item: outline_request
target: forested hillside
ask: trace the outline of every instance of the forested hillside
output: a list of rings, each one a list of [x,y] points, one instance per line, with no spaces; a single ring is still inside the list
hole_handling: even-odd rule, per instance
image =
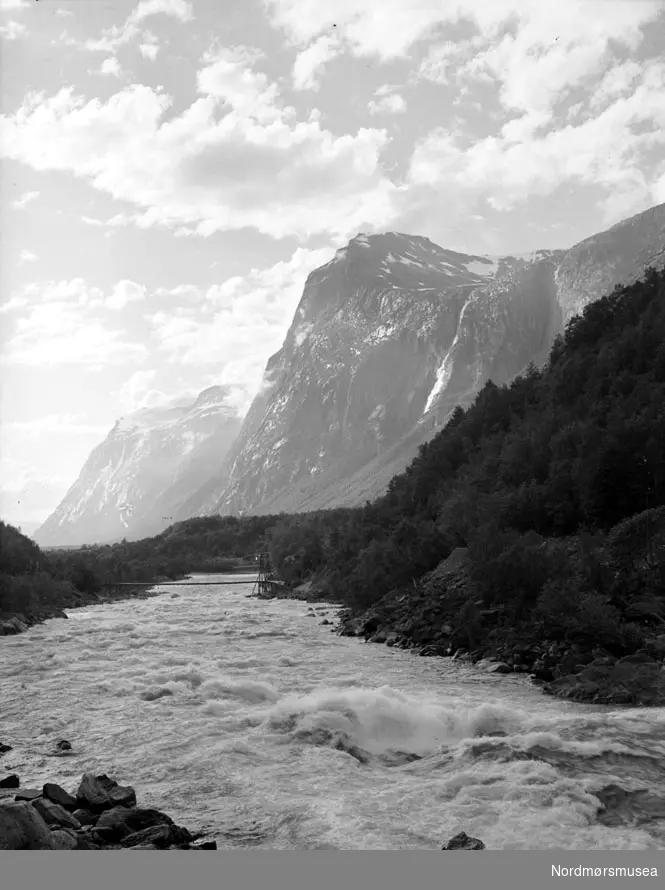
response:
[[[645,561],[645,548],[661,546],[660,520],[665,493],[665,274],[650,271],[644,280],[587,306],[582,316],[574,317],[553,346],[546,367],[540,371],[533,366],[509,385],[498,387],[489,381],[468,410],[457,409],[444,429],[425,446],[404,473],[394,477],[385,496],[361,509],[338,510],[281,519],[271,535],[273,560],[285,579],[301,581],[314,576],[349,603],[368,606],[390,590],[418,579],[458,546],[472,547],[475,582],[488,601],[508,599],[516,611],[534,605],[543,585],[556,583],[542,541],[593,532],[615,540],[632,528],[636,562],[649,567],[639,581],[655,592],[663,581],[662,568]],[[511,567],[504,586],[497,572],[504,564]]]
[[[176,524],[154,538],[101,546],[43,551],[32,541],[10,525],[0,521],[0,618],[17,615],[36,620],[91,601],[111,591],[118,582],[147,582],[179,579],[194,571],[232,571],[247,566],[256,551],[265,546],[266,529],[275,523],[277,517],[264,517],[241,520],[234,517],[207,517]]]

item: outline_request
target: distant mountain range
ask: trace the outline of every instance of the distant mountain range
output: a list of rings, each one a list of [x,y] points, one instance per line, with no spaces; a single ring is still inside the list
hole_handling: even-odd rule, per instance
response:
[[[118,421],[102,444],[95,448],[84,465],[79,476],[58,507],[33,536],[41,545],[79,544],[138,538],[158,533],[173,522],[190,494],[214,474],[240,430],[243,419],[229,403],[230,391],[223,387],[217,386],[206,389],[189,405],[166,408],[145,408]]]
[[[393,474],[402,471],[418,450],[447,420],[456,405],[467,406],[489,378],[498,384],[508,382],[530,364],[545,361],[557,332],[588,303],[640,277],[648,266],[665,267],[665,205],[659,205],[565,250],[545,250],[526,255],[493,257],[459,253],[441,248],[426,238],[396,233],[357,236],[328,263],[311,273],[281,350],[268,361],[262,385],[243,422],[223,407],[223,396],[213,398],[215,421],[199,427],[196,404],[168,421],[153,412],[116,425],[106,441],[92,453],[73,488],[35,536],[41,544],[97,541],[157,532],[171,521],[201,514],[272,513],[357,505],[382,493]]]

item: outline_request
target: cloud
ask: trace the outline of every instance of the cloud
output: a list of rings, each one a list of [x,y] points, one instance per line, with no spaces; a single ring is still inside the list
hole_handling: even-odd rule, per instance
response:
[[[138,302],[144,300],[146,295],[146,288],[129,280],[122,280],[114,286],[112,294],[104,301],[103,305],[107,308],[117,310],[123,308],[131,302]]]
[[[20,254],[19,259],[19,263],[29,263],[37,261],[39,259],[38,255],[26,249],[23,249]]]
[[[12,202],[12,206],[18,209],[23,209],[30,203],[40,196],[40,191],[27,191],[22,194],[18,199]]]
[[[304,46],[330,34],[334,26],[337,39],[354,55],[386,61],[411,55],[417,43],[430,42],[425,58],[419,63],[420,76],[444,85],[451,78],[460,83],[470,80],[493,83],[505,108],[523,113],[550,113],[560,97],[603,69],[618,45],[635,50],[643,36],[643,28],[664,12],[661,0],[615,0],[611,2],[567,0],[547,4],[539,0],[494,0],[485,4],[474,0],[367,0],[362,5],[353,0],[341,0],[333,5],[309,0],[265,0],[274,25],[284,30],[291,42]],[[451,29],[460,33],[456,40],[450,37]]]
[[[602,187],[608,190],[606,209],[608,219],[650,201],[650,186],[641,167],[641,161],[645,153],[665,144],[665,63],[654,62],[643,67],[642,75],[632,94],[617,99],[597,116],[588,117],[576,125],[571,123],[545,133],[538,133],[530,115],[507,123],[500,136],[490,136],[472,143],[459,133],[443,128],[436,129],[417,145],[411,160],[409,178],[412,185],[424,187],[448,198],[456,193],[470,198],[483,196],[497,210],[507,210],[530,197],[551,195],[564,181]]]
[[[375,95],[377,98],[370,101],[368,105],[368,110],[371,115],[384,114],[396,114],[405,112],[407,108],[407,104],[405,99],[400,93],[394,92],[392,87],[385,85],[376,90]]]
[[[149,17],[157,15],[164,15],[185,23],[193,20],[193,3],[186,0],[143,0],[134,9],[122,26],[115,26],[104,31],[100,38],[87,40],[83,45],[85,49],[92,51],[114,52],[120,46],[130,42],[141,33],[140,25]]]
[[[146,358],[147,350],[143,344],[125,341],[122,332],[113,330],[96,318],[84,318],[72,304],[53,302],[34,307],[28,316],[17,321],[14,334],[7,343],[0,358],[0,362],[7,365],[51,366],[56,365],[82,365],[101,366],[107,364],[140,362]]]
[[[325,35],[317,39],[305,49],[298,53],[294,64],[292,73],[294,88],[298,90],[310,90],[317,91],[320,85],[317,76],[326,63],[342,52],[342,47],[337,37]]]
[[[136,23],[140,23],[150,16],[161,14],[173,17],[183,22],[187,22],[193,19],[193,3],[188,0],[141,0],[128,18],[128,22]]]
[[[152,407],[161,403],[166,400],[166,395],[159,390],[154,389],[153,385],[157,374],[156,369],[142,369],[133,373],[122,385],[114,397],[114,401],[118,408],[119,413],[124,415],[146,407]]]
[[[208,236],[218,231],[251,227],[276,238],[293,235],[305,238],[318,232],[351,233],[361,228],[382,227],[390,217],[390,202],[395,186],[381,173],[380,156],[389,139],[384,129],[362,128],[355,133],[336,136],[322,127],[317,113],[299,121],[295,109],[281,103],[277,86],[252,66],[259,53],[242,48],[207,55],[198,76],[199,99],[177,116],[162,120],[172,101],[163,92],[134,84],[103,101],[87,101],[65,88],[50,98],[32,94],[15,114],[0,118],[0,151],[38,170],[58,170],[88,179],[95,188],[144,209],[134,222],[141,227],[160,225]]]
[[[28,300],[24,297],[12,296],[7,302],[0,304],[0,313],[4,314],[16,311],[23,308],[28,305]]]
[[[139,45],[139,51],[143,57],[151,61],[155,61],[159,52],[160,48],[156,41],[152,42],[147,42]]]
[[[120,282],[106,301],[100,288],[90,287],[80,278],[69,281],[34,283],[23,288],[22,292],[13,296],[3,310],[25,308],[24,314],[15,320],[12,333],[3,348],[0,363],[7,365],[53,366],[58,365],[84,365],[99,367],[108,364],[143,362],[148,352],[144,344],[128,341],[122,331],[114,330],[92,313],[99,308],[115,308],[129,297],[134,298],[138,287],[131,282]]]
[[[184,285],[207,310],[204,316],[189,311],[157,313],[149,317],[157,347],[162,355],[179,365],[223,365],[221,371],[215,370],[214,382],[242,387],[245,392],[253,393],[258,388],[267,358],[280,347],[302,292],[306,277],[311,271],[330,259],[332,251],[329,247],[310,251],[299,247],[289,259],[265,269],[255,269],[245,276],[236,276],[203,291],[191,285]]]
[[[119,77],[121,73],[120,63],[116,57],[109,57],[102,62],[99,72],[101,75]]]
[[[27,27],[21,23],[14,21],[10,21],[5,25],[0,27],[0,35],[8,40],[15,40],[27,33]]]

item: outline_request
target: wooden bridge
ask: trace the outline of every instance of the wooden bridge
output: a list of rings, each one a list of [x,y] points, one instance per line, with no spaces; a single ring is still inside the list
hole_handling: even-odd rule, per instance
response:
[[[257,576],[252,575],[246,580],[220,581],[189,581],[185,579],[178,581],[156,581],[144,582],[136,581],[114,582],[108,586],[116,588],[129,587],[143,587],[147,588],[169,586],[194,586],[253,585],[252,595],[264,598],[270,598],[278,595],[287,586],[276,575],[272,566],[269,553],[262,552],[256,555],[257,569]]]

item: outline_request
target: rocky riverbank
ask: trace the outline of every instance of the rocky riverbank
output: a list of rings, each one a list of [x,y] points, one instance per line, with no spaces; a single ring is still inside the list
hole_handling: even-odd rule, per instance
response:
[[[97,593],[79,591],[72,587],[70,591],[60,593],[57,600],[41,606],[30,611],[9,613],[0,611],[0,637],[23,633],[33,626],[53,618],[67,619],[67,610],[98,604],[135,599],[147,599],[164,593],[155,589],[161,582],[174,580],[163,578],[155,581],[154,586],[148,587],[141,585],[103,589]]]
[[[167,814],[154,809],[138,807],[135,789],[130,786],[123,786],[105,774],[85,773],[76,789],[70,793],[55,782],[46,783],[40,788],[23,787],[18,775],[12,774],[0,778],[0,850],[217,850],[216,841],[177,825]],[[66,753],[69,742],[62,740],[58,743],[62,752]],[[11,750],[11,746],[1,745],[0,749]]]
[[[502,623],[502,609],[484,609],[481,602],[473,602],[474,618],[480,628],[478,644],[472,648],[468,644],[468,633],[460,624],[460,612],[470,598],[466,551],[460,548],[411,590],[390,594],[364,612],[348,610],[341,615],[337,630],[341,635],[365,638],[368,642],[412,650],[423,656],[448,657],[468,662],[491,673],[526,673],[549,694],[571,700],[595,704],[645,706],[665,706],[665,623],[644,609],[644,617],[655,619],[650,625],[644,625],[639,647],[627,654],[612,653],[600,647],[567,640],[543,640],[534,625]],[[634,620],[640,620],[639,606],[633,606]]]

